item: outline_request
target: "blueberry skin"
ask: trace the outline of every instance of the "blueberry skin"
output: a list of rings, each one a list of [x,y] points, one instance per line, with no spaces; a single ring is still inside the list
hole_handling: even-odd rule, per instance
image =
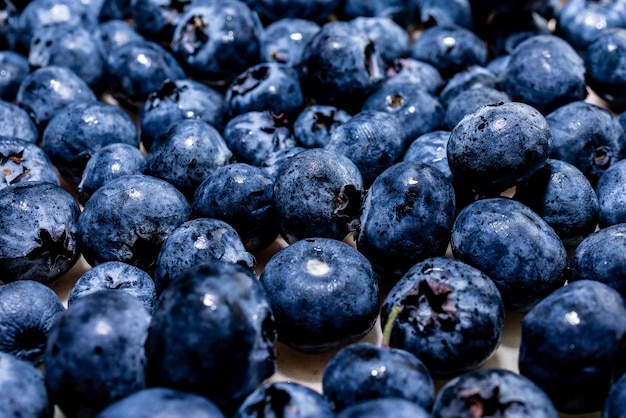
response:
[[[109,404],[146,387],[146,368],[147,360],[144,345],[147,338],[150,316],[144,306],[137,298],[126,293],[113,290],[100,290],[78,300],[60,316],[48,337],[44,361],[46,384],[54,401],[68,418],[94,415]]]
[[[248,0],[244,1],[270,23],[285,18],[298,18],[316,22],[325,20],[336,8],[342,2],[338,0]]]
[[[327,352],[355,342],[366,335],[374,326],[379,310],[379,289],[376,277],[370,264],[362,254],[344,242],[328,238],[308,238],[296,242],[278,251],[267,263],[259,279],[265,290],[276,319],[278,341],[298,351],[305,353],[316,353]]]
[[[78,220],[78,241],[81,252],[87,262],[93,266],[106,261],[122,261],[150,272],[154,269],[159,250],[170,233],[189,218],[191,210],[189,204],[182,193],[169,183],[148,175],[128,175],[114,179],[97,190],[86,203]]]
[[[192,211],[193,217],[199,217],[220,219],[230,225],[235,229],[247,251],[253,253],[266,248],[276,239],[279,233],[278,216],[273,201],[273,192],[274,178],[259,168],[243,163],[233,163],[217,169],[210,174],[197,188],[192,200]]]
[[[624,197],[624,186],[626,179],[626,160],[620,160],[604,172],[599,179],[595,189],[599,204],[599,225],[601,228],[626,222],[626,200]]]
[[[372,184],[378,175],[391,166],[401,160],[406,144],[405,132],[401,120],[391,117],[385,112],[374,110],[363,110],[335,129],[325,149],[345,156],[352,160],[359,170],[363,178],[363,182],[366,187]]]
[[[394,60],[388,65],[386,71],[386,78],[382,85],[412,83],[420,86],[430,94],[436,96],[445,83],[437,68],[426,62],[417,60],[409,57]]]
[[[107,56],[116,48],[131,42],[140,41],[145,38],[136,31],[135,26],[124,20],[113,19],[99,23],[94,30],[94,35],[99,42],[105,57]]]
[[[4,50],[0,52],[0,71],[3,71],[4,77],[0,78],[0,99],[9,102],[14,102],[19,86],[22,81],[30,71],[27,57],[12,50]]]
[[[79,207],[77,203],[69,193],[57,185],[45,182],[26,182],[0,189],[0,276],[5,283],[20,280],[34,280],[48,285],[71,269],[80,255],[77,246]]]
[[[267,62],[253,65],[234,78],[225,94],[225,99],[229,113],[232,116],[253,111],[269,111],[277,115],[283,114],[288,118],[298,114],[305,104],[297,70],[284,64],[272,62]]]
[[[505,54],[511,54],[519,43],[533,36],[551,33],[547,20],[535,11],[527,10],[524,11],[514,10],[496,13],[487,26],[486,33],[487,42],[493,55],[498,56]]]
[[[625,415],[623,406],[626,395],[626,377],[622,375],[613,385],[603,405],[601,418],[623,418]]]
[[[0,135],[2,136],[13,137],[35,144],[39,141],[39,132],[37,127],[26,111],[14,103],[0,100]]]
[[[507,198],[500,197],[475,201],[463,208],[454,222],[451,239],[451,248],[455,257],[481,270],[495,282],[508,310],[527,311],[539,301],[564,284],[567,259],[565,247],[556,233],[542,218],[523,203]]]
[[[293,126],[294,135],[298,143],[305,148],[322,148],[326,146],[330,140],[331,133],[339,126],[349,120],[352,116],[347,112],[334,106],[320,105],[310,105],[303,109],[294,121]]]
[[[624,300],[616,290],[598,281],[580,280],[571,283],[557,290],[537,304],[523,319],[518,362],[520,374],[530,379],[546,392],[560,412],[575,414],[594,412],[600,410],[609,392],[611,385],[623,372],[621,359],[624,355],[624,340],[626,329]]]
[[[3,394],[4,402],[0,403],[0,416],[15,417],[26,416],[36,418],[52,418],[54,415],[54,410],[53,403],[49,397],[42,372],[30,363],[20,359],[10,354],[0,352],[0,390]]]
[[[277,174],[274,184],[274,205],[278,213],[280,234],[290,244],[304,238],[315,237],[333,238],[339,240],[344,239],[350,231],[350,223],[359,216],[364,190],[362,177],[357,167],[349,158],[326,149],[317,148],[303,151],[286,161]]]
[[[300,65],[302,53],[305,46],[315,33],[319,32],[320,26],[313,21],[300,18],[282,18],[272,22],[263,29],[261,40],[261,60],[265,62],[275,62],[296,68]],[[290,8],[294,2],[290,2]]]
[[[83,171],[80,181],[76,187],[79,202],[84,205],[95,191],[111,180],[125,175],[144,174],[147,167],[147,159],[138,147],[124,143],[114,143],[104,146],[93,153],[87,162]]]
[[[446,107],[443,126],[450,131],[454,129],[464,116],[475,112],[481,107],[485,105],[510,102],[511,100],[506,93],[493,87],[486,87],[480,87],[472,88],[459,92],[455,97],[451,98]]]
[[[571,45],[561,38],[551,34],[533,36],[518,44],[511,54],[511,58],[506,68],[503,78],[503,88],[512,100],[526,103],[536,108],[544,114],[548,114],[559,107],[574,101],[582,100],[587,96],[584,60]]]
[[[226,119],[226,105],[223,94],[200,82],[188,79],[168,80],[156,91],[150,94],[140,109],[139,117],[141,141],[145,149],[149,151],[152,144],[157,136],[165,132],[175,122],[185,119],[199,119],[209,124],[219,131],[223,130]]]
[[[140,107],[150,94],[158,90],[166,80],[177,80],[186,78],[186,73],[171,53],[155,42],[146,40],[127,43],[112,50],[107,56],[106,69],[106,76],[108,88],[113,97],[125,105],[135,109]]]
[[[275,179],[277,175],[284,163],[294,156],[300,152],[305,150],[305,148],[296,145],[296,146],[280,150],[271,151],[262,164],[261,167],[262,171],[267,174],[274,179]]]
[[[334,418],[334,413],[332,407],[326,398],[319,393],[308,387],[296,382],[285,381],[268,383],[264,384],[248,395],[236,412],[233,418]]]
[[[395,418],[432,418],[432,415],[426,410],[413,402],[398,398],[380,398],[371,400],[364,401],[348,407],[336,414],[336,418],[375,418],[388,415],[391,410]]]
[[[559,414],[547,394],[530,380],[523,376],[506,369],[489,368],[482,370],[468,372],[453,379],[445,384],[440,390],[435,401],[432,412],[435,418],[453,418],[479,416],[519,417],[558,418]]]
[[[349,22],[341,21],[335,21],[324,24],[306,45],[302,54],[300,73],[302,88],[306,96],[314,100],[317,104],[332,105],[346,110],[352,113],[353,109],[359,109],[364,100],[384,79],[384,66],[381,55],[373,41],[368,38],[366,33]]]
[[[189,6],[191,2],[174,0],[130,0],[130,13],[137,31],[146,39],[156,42],[164,46],[170,42],[175,28],[184,12]]]
[[[422,88],[419,84],[407,83],[393,83],[391,84],[384,84],[368,97],[362,107],[361,111],[378,111],[386,113],[400,124],[404,133],[405,140],[409,141],[431,131],[442,129],[444,119],[445,109],[441,102]]]
[[[502,337],[504,316],[504,307],[502,299],[493,281],[481,271],[461,261],[446,257],[433,257],[417,263],[394,285],[382,304],[381,313],[381,324],[387,324],[391,310],[399,306],[401,310],[391,331],[390,347],[407,350],[421,360],[426,366],[434,379],[447,379],[477,368],[483,364],[494,354],[500,343]]]
[[[238,264],[253,272],[256,264],[255,257],[245,249],[238,234],[231,226],[221,220],[210,218],[197,218],[185,222],[178,227],[167,237],[158,254],[154,276],[157,291],[160,295],[165,288],[173,282],[182,279],[186,270],[197,264],[215,259]]]
[[[69,68],[57,66],[46,66],[30,72],[21,83],[16,96],[16,103],[30,114],[41,133],[50,119],[58,112],[70,104],[77,102],[90,102],[98,100],[95,93],[82,78]]]
[[[135,124],[128,114],[119,107],[105,102],[97,101],[85,101],[70,104],[59,110],[50,120],[43,132],[41,146],[58,169],[63,178],[72,185],[77,185],[80,181],[85,167],[92,154],[107,145],[115,143],[124,143],[139,148],[139,135]]]
[[[16,357],[29,362],[38,367],[43,363],[46,341],[52,327],[60,315],[65,309],[60,299],[48,286],[32,280],[20,280],[0,286],[0,352],[10,354]]]
[[[439,93],[438,98],[446,108],[454,98],[461,93],[471,89],[488,87],[496,89],[497,85],[497,77],[489,70],[485,67],[477,65],[473,65],[456,73],[448,79],[445,85]]]
[[[568,250],[575,249],[583,239],[595,230],[599,219],[600,208],[596,192],[582,172],[567,162],[549,158],[545,165],[541,168],[526,181],[517,186],[514,198],[526,204],[537,213],[553,228]]]
[[[161,387],[141,389],[111,404],[97,414],[95,418],[150,418],[161,415],[171,418],[224,418],[223,414],[215,404],[206,398],[192,393]]]
[[[228,121],[223,132],[223,138],[237,161],[260,167],[275,152],[288,150],[296,146],[296,142],[288,125],[281,115],[274,115],[268,111],[252,111],[234,117]]]
[[[144,271],[134,266],[124,263],[116,261],[110,261],[95,266],[81,275],[73,286],[68,296],[67,304],[70,306],[83,297],[103,289],[111,289],[123,291],[132,295],[140,300],[148,312],[152,315],[157,300],[157,296],[154,282],[151,276]]]
[[[379,347],[367,342],[357,342],[341,349],[332,357],[327,364],[322,377],[322,386],[324,395],[331,403],[336,412],[357,403],[372,399],[393,397],[405,399],[413,402],[430,411],[435,398],[435,390],[433,380],[426,366],[415,356],[408,351],[391,348]]]
[[[0,136],[0,170],[1,174],[0,189],[21,183],[27,182],[38,181],[51,183],[58,186],[60,182],[56,169],[44,151],[35,144],[14,137]]]
[[[368,258],[381,279],[395,282],[416,263],[424,259],[445,254],[455,217],[455,193],[452,183],[439,170],[425,163],[405,161],[393,165],[378,176],[366,193],[355,238],[357,249]]]
[[[368,17],[381,17],[390,18],[406,26],[415,20],[414,11],[410,1],[404,0],[345,0],[336,11],[342,18],[348,20],[363,16]]]
[[[551,131],[545,118],[538,110],[526,104],[518,102],[509,102],[482,106],[476,111],[465,116],[451,131],[447,148],[448,162],[455,181],[463,188],[486,194],[498,194],[526,179],[546,163],[551,150],[553,141]]]
[[[0,49],[3,51],[8,51],[12,53],[16,49],[19,32],[18,24],[19,20],[20,11],[15,3],[10,0],[4,0],[0,5],[0,9],[3,15],[3,20],[0,24]],[[20,54],[25,54],[24,49],[20,50]]]
[[[163,134],[156,137],[147,156],[147,174],[167,181],[178,189],[190,199],[197,188],[212,171],[231,162],[233,154],[220,134],[215,128],[200,119],[184,119],[172,124]]]
[[[260,62],[260,50],[262,33],[263,29],[257,13],[251,10],[247,4],[238,0],[196,2],[187,7],[175,27],[170,44],[172,51],[184,65],[189,75],[197,79],[225,83],[251,66]]]
[[[626,93],[626,72],[624,69],[624,63],[626,63],[626,29],[617,28],[612,30],[604,32],[595,39],[587,48],[583,57],[586,70],[586,79],[589,86],[595,93],[608,103],[609,107],[614,108],[623,109],[626,104],[626,100],[623,98]],[[625,21],[626,19],[626,9],[625,11]]]
[[[382,58],[385,63],[391,62],[397,59],[410,57],[410,38],[408,32],[401,26],[389,17],[371,17],[361,16],[351,20],[350,23],[366,33],[369,38],[373,41]]]
[[[435,26],[425,29],[419,37],[412,43],[411,52],[412,58],[426,62],[434,66],[445,80],[457,73],[473,65],[485,66],[487,62],[487,48],[483,41],[472,31],[464,27],[456,25],[447,25],[443,26]]]
[[[150,386],[163,386],[200,394],[215,402],[225,414],[232,415],[244,398],[275,372],[275,322],[267,297],[260,283],[249,269],[223,261],[216,260],[190,268],[181,279],[172,283],[161,295],[151,322],[146,349],[148,354]]]
[[[447,160],[447,145],[450,134],[450,131],[442,130],[436,130],[420,136],[411,142],[403,157],[403,161],[412,161],[426,163],[431,165],[439,170],[448,180],[452,181],[453,179]]]
[[[607,110],[596,105],[582,101],[576,101],[558,108],[545,117],[553,137],[553,146],[549,157],[565,161],[577,167],[589,180],[591,184],[595,187],[600,176],[611,166],[626,156],[626,138],[624,131],[618,119]]]
[[[471,29],[474,27],[474,20],[471,2],[467,0],[456,0],[443,3],[436,0],[420,0],[414,2],[419,4],[419,19],[424,27],[453,25],[457,25]]]
[[[626,298],[626,283],[623,278],[626,271],[626,264],[622,256],[626,243],[626,224],[616,224],[596,231],[587,236],[576,248],[572,255],[570,263],[570,282],[578,280],[593,280],[601,282],[617,290],[622,296]]]

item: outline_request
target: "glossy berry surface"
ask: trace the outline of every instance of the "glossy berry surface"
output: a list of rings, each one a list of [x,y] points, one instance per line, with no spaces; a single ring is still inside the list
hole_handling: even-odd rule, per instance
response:
[[[310,20],[299,18],[281,18],[271,23],[264,28],[261,40],[261,60],[267,62],[274,62],[286,65],[292,67],[297,67],[300,63],[303,49],[310,39],[321,27],[315,22]]]
[[[410,143],[403,157],[403,161],[413,161],[427,163],[438,169],[446,178],[452,181],[453,177],[447,159],[447,147],[450,131],[444,130],[436,130],[417,137]]]
[[[626,90],[626,74],[623,69],[626,61],[626,30],[620,29],[613,29],[615,30],[605,32],[591,43],[586,50],[584,57],[586,72],[586,79],[588,84],[593,91],[601,97],[613,108],[622,109],[626,103],[623,97]],[[626,21],[626,5],[624,5],[624,18]]]
[[[621,160],[614,164],[601,175],[596,186],[596,192],[599,204],[599,224],[601,228],[626,222],[626,201],[624,198],[624,179],[626,179],[626,161]]]

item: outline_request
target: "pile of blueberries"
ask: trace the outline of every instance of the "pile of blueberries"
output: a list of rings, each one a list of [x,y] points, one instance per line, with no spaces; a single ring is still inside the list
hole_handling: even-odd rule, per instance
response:
[[[0,0],[0,343],[0,417],[95,417],[387,417],[524,417],[557,417],[561,414],[597,413],[606,418],[626,416],[626,0]],[[333,353],[323,373],[321,393],[299,383],[267,380],[276,373],[277,342],[304,354]],[[501,344],[507,311],[523,316],[517,372],[484,366]],[[50,285],[68,274],[81,258],[89,265],[63,303]],[[380,325],[382,344],[362,339]],[[262,267],[257,257],[272,252]]]

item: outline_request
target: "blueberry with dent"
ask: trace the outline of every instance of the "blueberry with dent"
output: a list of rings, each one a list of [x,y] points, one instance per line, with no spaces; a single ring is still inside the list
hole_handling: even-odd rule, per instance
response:
[[[408,32],[401,26],[389,17],[371,17],[361,16],[351,20],[350,23],[366,33],[369,38],[373,41],[382,58],[385,63],[389,63],[401,58],[406,58],[410,56],[410,45],[411,41]]]
[[[60,185],[59,177],[56,169],[45,152],[41,148],[34,144],[14,137],[0,136],[0,189],[24,182],[40,181]]]
[[[261,60],[267,62],[274,62],[286,65],[292,67],[298,67],[300,63],[303,49],[310,39],[321,27],[313,21],[300,18],[283,18],[272,22],[264,28],[261,39]]]
[[[340,125],[344,123],[352,117],[349,113],[334,106],[322,105],[312,105],[304,108],[297,117],[293,124],[293,129],[295,138],[299,144],[305,148],[323,148],[328,144],[332,132]]]

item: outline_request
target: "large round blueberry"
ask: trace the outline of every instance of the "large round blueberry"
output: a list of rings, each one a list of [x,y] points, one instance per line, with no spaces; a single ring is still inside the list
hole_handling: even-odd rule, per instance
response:
[[[274,182],[274,204],[278,213],[280,232],[287,242],[291,243],[307,237],[325,237],[343,240],[350,231],[350,223],[359,216],[364,189],[362,177],[356,165],[347,157],[325,149],[314,148],[300,152],[284,163]]]
[[[411,352],[424,363],[435,379],[448,378],[477,368],[483,364],[494,354],[500,343],[502,337],[504,317],[504,306],[498,290],[491,279],[479,270],[458,260],[446,257],[435,257],[417,263],[395,284],[385,299],[381,309],[381,323],[386,324],[389,320],[393,310],[400,309],[390,334],[390,346]]]
[[[253,255],[247,252],[238,234],[230,225],[220,220],[211,218],[197,218],[183,223],[172,232],[163,243],[157,259],[154,277],[158,293],[162,292],[171,283],[181,279],[184,275],[185,271],[195,265],[206,261],[217,260],[238,264],[254,272],[256,261]]]
[[[120,177],[109,182],[96,191],[85,205],[78,221],[79,231],[79,243],[81,252],[88,263],[94,265],[107,261],[122,261],[148,271],[153,270],[161,245],[170,233],[189,218],[190,206],[186,199],[175,187],[164,181],[147,175],[129,175]]]
[[[303,109],[294,121],[293,126],[294,135],[299,144],[306,148],[322,148],[326,146],[330,140],[331,133],[339,126],[351,118],[351,115],[345,111],[332,106],[322,105],[312,105]]]
[[[300,63],[303,49],[308,42],[312,37],[321,27],[313,21],[300,18],[282,18],[271,23],[265,27],[262,34],[261,53],[261,60],[267,62],[277,62],[288,66],[297,68]],[[312,3],[310,0],[305,3]]]
[[[174,123],[163,133],[156,138],[151,147],[147,157],[147,174],[163,179],[173,185],[190,199],[196,189],[209,174],[216,169],[230,163],[233,155],[223,138],[217,130],[206,122],[200,119],[184,119]]]
[[[16,417],[51,418],[54,416],[54,403],[49,395],[42,372],[30,363],[20,359],[10,354],[0,352],[0,390],[3,395],[3,402],[0,402],[0,416],[7,417]]]
[[[95,418],[153,418],[159,416],[171,418],[224,418],[223,414],[215,404],[203,396],[183,391],[162,387],[153,387],[137,391],[111,404],[97,414]]]
[[[28,279],[48,284],[67,272],[75,263],[80,255],[77,246],[77,223],[80,211],[78,204],[69,193],[56,184],[44,182],[24,182],[0,190],[0,279],[6,283],[11,281]]]
[[[200,394],[214,401],[226,413],[231,414],[247,396],[275,371],[275,324],[272,312],[263,288],[250,270],[235,264],[216,260],[209,263],[203,263],[187,271],[181,280],[173,282],[161,295],[151,322],[146,348],[148,354],[151,385],[168,387]]]
[[[546,163],[551,149],[552,137],[548,124],[542,114],[531,106],[518,102],[510,102],[483,106],[473,113],[466,115],[451,132],[447,146],[448,162],[456,183],[466,189],[487,194],[498,194],[526,179]]]
[[[626,103],[626,73],[624,65],[626,62],[626,29],[621,28],[605,32],[591,43],[588,47],[584,56],[586,72],[586,80],[592,90],[608,103],[609,106],[622,109]],[[624,7],[624,24],[626,24],[626,4]]]
[[[60,185],[60,181],[55,167],[50,160],[47,154],[39,147],[33,143],[13,137],[0,136],[0,189],[19,183],[37,181],[48,182],[56,185]]]
[[[37,127],[27,112],[16,104],[11,102],[0,100],[0,135],[14,137],[34,144],[39,141],[39,132]],[[0,68],[0,75],[2,70]]]
[[[58,296],[46,285],[30,280],[21,280],[0,286],[0,352],[11,354],[23,360],[26,360],[39,367],[43,362],[46,342],[51,329],[58,317],[65,309]]]
[[[626,310],[622,296],[614,289],[598,281],[580,280],[571,283],[559,289],[538,303],[523,319],[518,362],[520,373],[534,382],[546,392],[560,412],[574,414],[587,413],[600,410],[613,382],[623,371],[623,361],[625,353],[626,321]]]
[[[392,166],[379,175],[366,193],[355,238],[357,249],[367,257],[381,278],[393,283],[417,262],[430,257],[444,255],[448,244],[455,216],[455,195],[452,183],[438,170],[429,164],[414,162],[401,162]]]
[[[352,405],[339,412],[335,418],[376,418],[388,415],[392,411],[394,418],[431,418],[431,414],[425,409],[413,402],[399,398],[388,398],[384,397],[365,401]]]
[[[233,418],[281,418],[285,417],[312,418],[334,418],[334,413],[330,403],[324,396],[307,386],[295,382],[286,381],[267,383],[262,385],[244,399]]]
[[[626,222],[626,199],[624,195],[624,191],[626,182],[626,160],[621,160],[614,164],[601,175],[596,186],[596,192],[599,204],[599,223],[600,227],[604,227]]]
[[[527,206],[517,201],[502,197],[481,200],[471,203],[461,210],[454,222],[451,239],[451,248],[455,257],[481,270],[495,282],[501,294],[507,309],[526,311],[550,293],[564,284],[567,259],[565,247],[555,231],[536,213]]]
[[[523,376],[506,369],[489,368],[481,370],[468,372],[449,381],[442,387],[438,394],[433,407],[433,416],[439,418],[455,418],[467,416],[492,417],[519,417],[558,418],[559,415],[552,402],[545,392],[530,380]]]
[[[427,368],[416,356],[405,350],[377,346],[367,342],[358,342],[341,349],[331,358],[327,364],[322,377],[322,383],[323,393],[332,404],[336,412],[354,404],[371,399],[392,397],[405,399],[414,402],[427,410],[431,409],[435,396],[435,390],[433,380]]]
[[[284,248],[269,259],[260,277],[260,281],[266,291],[276,319],[279,341],[299,351],[308,353],[329,351],[356,341],[367,334],[375,324],[379,309],[379,288],[372,267],[365,257],[344,242],[327,238],[308,238],[294,243]]]

